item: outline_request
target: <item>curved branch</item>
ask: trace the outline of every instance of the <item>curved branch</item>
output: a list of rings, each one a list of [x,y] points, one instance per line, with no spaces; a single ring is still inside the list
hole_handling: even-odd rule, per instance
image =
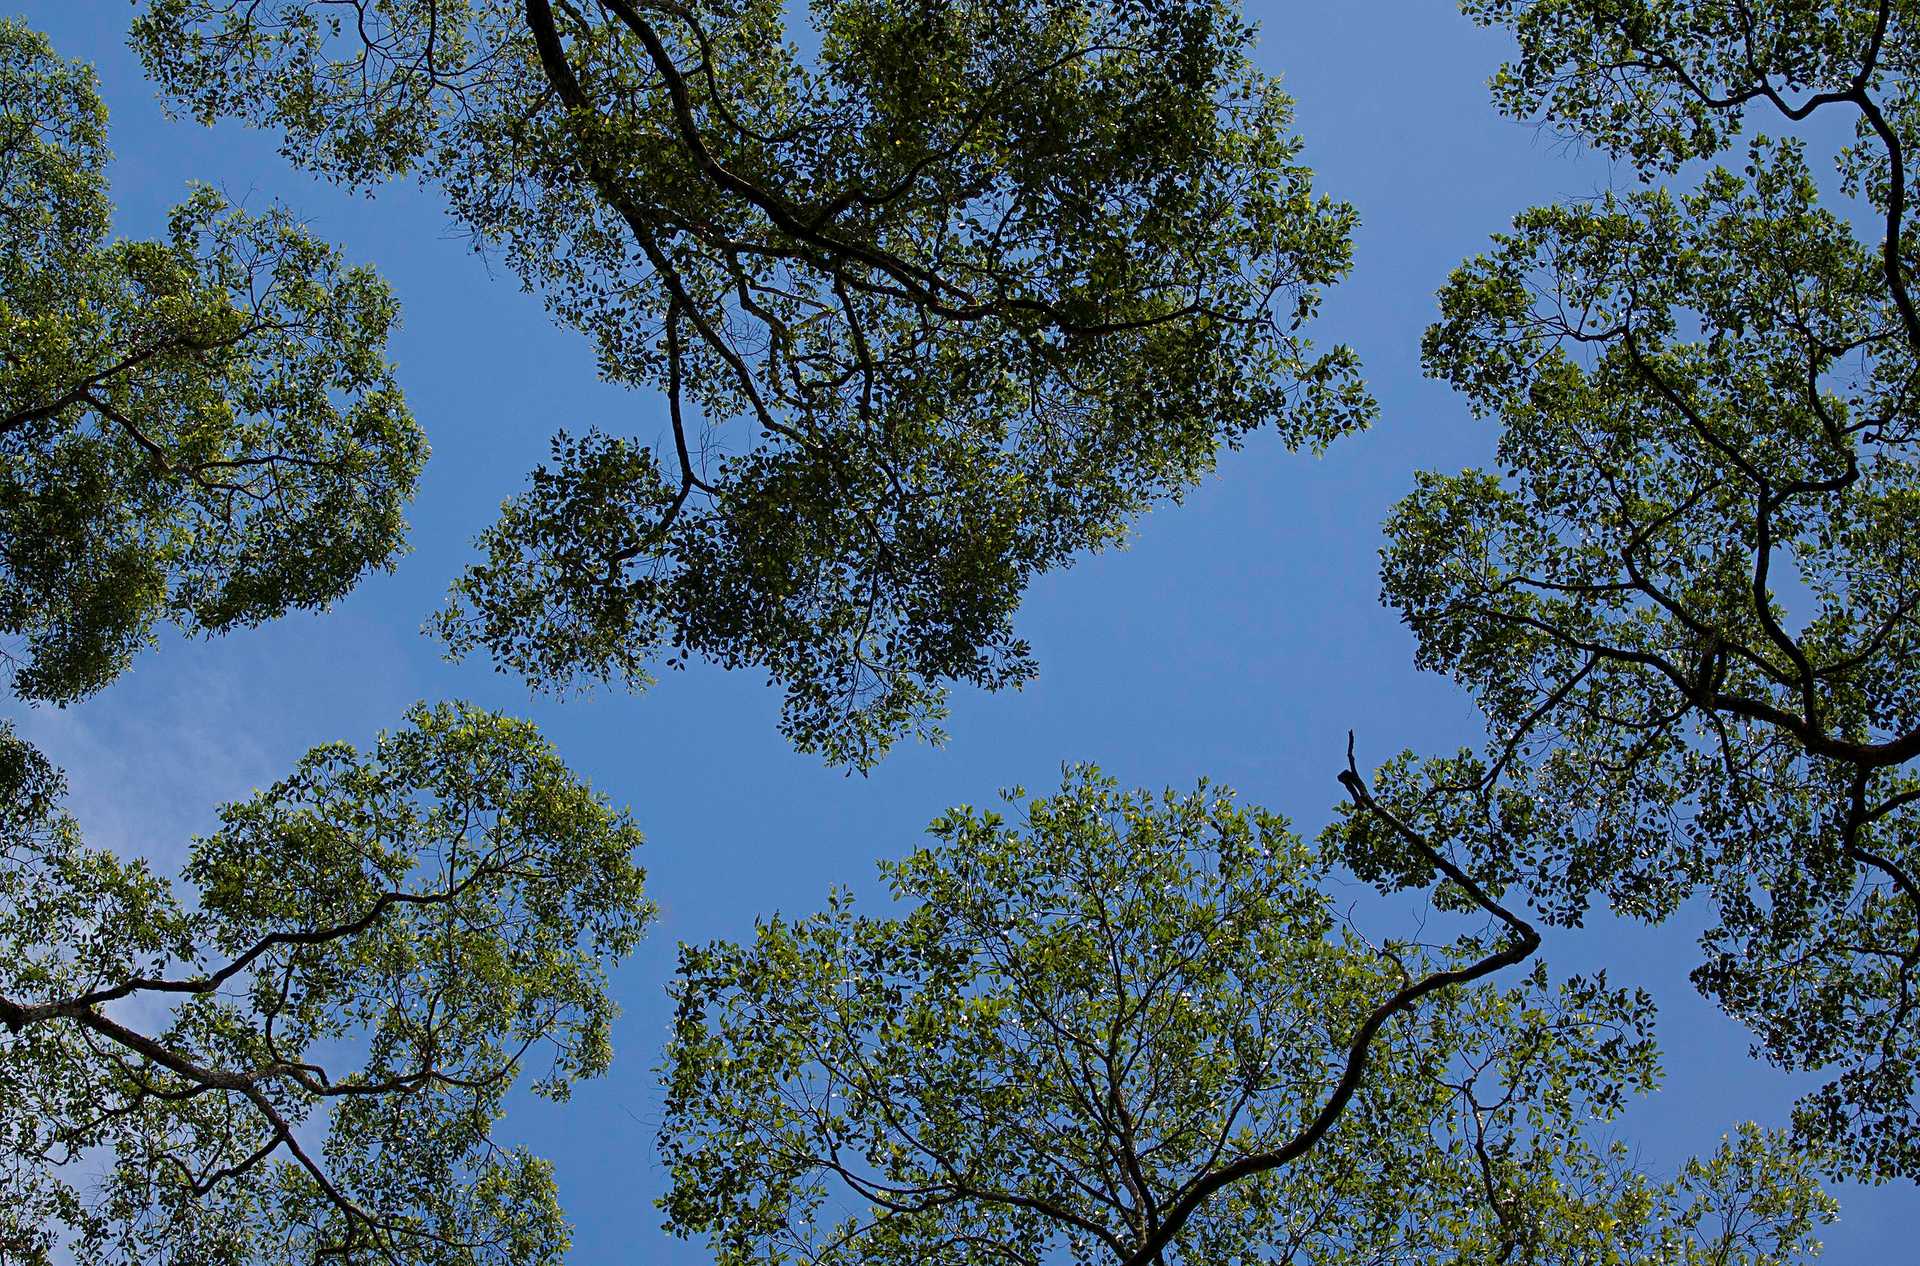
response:
[[[1347,1048],[1343,1073],[1328,1098],[1307,1126],[1281,1147],[1246,1156],[1199,1179],[1167,1210],[1164,1220],[1121,1265],[1152,1266],[1208,1198],[1229,1185],[1287,1165],[1309,1151],[1334,1126],[1358,1090],[1376,1038],[1391,1020],[1412,1008],[1420,999],[1447,987],[1469,984],[1529,958],[1542,942],[1536,929],[1492,898],[1481,885],[1373,797],[1355,766],[1350,732],[1347,767],[1337,777],[1358,808],[1376,816],[1513,933],[1509,943],[1466,966],[1434,972],[1402,987],[1367,1015]]]

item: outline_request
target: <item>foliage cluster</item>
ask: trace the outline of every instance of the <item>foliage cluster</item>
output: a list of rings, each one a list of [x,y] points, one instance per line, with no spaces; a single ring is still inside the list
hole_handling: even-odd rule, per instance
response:
[[[391,567],[404,548],[404,512],[427,452],[424,438],[405,407],[384,350],[398,316],[392,293],[368,268],[348,266],[283,210],[246,214],[201,187],[172,212],[162,241],[110,241],[105,114],[90,70],[58,59],[42,37],[13,21],[0,22],[0,549],[0,631],[16,697],[66,704],[99,690],[123,670],[163,618],[189,631],[219,632],[333,602],[370,570]]]
[[[665,393],[673,437],[661,450],[597,429],[555,438],[552,458],[482,540],[483,558],[459,580],[438,627],[456,653],[479,649],[539,686],[606,679],[642,686],[653,663],[692,655],[762,669],[786,694],[783,727],[801,749],[867,766],[901,733],[936,734],[947,682],[1015,686],[1035,671],[1011,618],[1028,579],[1120,537],[1134,514],[1196,482],[1224,446],[1258,427],[1276,427],[1289,444],[1319,446],[1364,422],[1372,409],[1345,348],[1319,354],[1296,330],[1349,265],[1352,210],[1313,193],[1283,93],[1248,60],[1253,28],[1224,0],[1089,4],[1082,0],[897,4],[889,0],[820,0],[807,10],[814,55],[800,55],[777,0],[669,4],[382,0],[357,24],[331,6],[163,0],[135,24],[135,43],[167,97],[204,120],[231,114],[282,129],[285,154],[312,172],[358,187],[409,173],[437,188],[478,249],[496,249],[558,317],[592,337],[605,378]]]
[[[1632,917],[1660,921],[1697,894],[1717,913],[1694,982],[1753,1030],[1770,1061],[1831,1078],[1799,1103],[1795,1128],[1810,1144],[1835,1149],[1838,1172],[1869,1179],[1920,1178],[1920,876],[1917,685],[1920,326],[1914,303],[1908,199],[1920,123],[1920,11],[1896,2],[1588,3],[1475,0],[1468,12],[1514,30],[1520,55],[1494,83],[1503,109],[1554,126],[1632,165],[1641,187],[1588,202],[1531,209],[1450,279],[1424,347],[1427,368],[1500,423],[1499,470],[1425,476],[1387,524],[1384,592],[1418,637],[1420,663],[1467,685],[1491,722],[1488,751],[1394,770],[1389,798],[1461,801],[1444,812],[1496,822],[1525,804],[1525,831],[1478,831],[1487,873],[1526,884],[1548,919],[1576,923],[1595,898]],[[1827,210],[1803,141],[1756,130],[1836,115],[1853,122],[1857,139],[1837,154],[1838,184],[1853,207]]]

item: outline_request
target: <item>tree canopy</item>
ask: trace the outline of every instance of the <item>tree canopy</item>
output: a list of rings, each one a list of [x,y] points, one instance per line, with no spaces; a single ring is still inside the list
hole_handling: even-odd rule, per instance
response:
[[[1055,794],[937,817],[929,845],[880,869],[897,909],[872,916],[837,889],[820,915],[760,920],[751,941],[681,945],[662,1078],[666,1230],[706,1240],[719,1266],[1177,1266],[1222,1263],[1786,1266],[1812,1258],[1837,1208],[1821,1177],[1920,1180],[1920,648],[1915,415],[1920,319],[1910,292],[1909,151],[1920,142],[1920,6],[1885,0],[1462,0],[1518,42],[1495,101],[1623,161],[1632,187],[1525,211],[1443,289],[1424,364],[1500,427],[1497,470],[1424,475],[1388,521],[1382,580],[1430,668],[1466,685],[1491,727],[1485,747],[1341,771],[1342,809],[1315,844],[1224,790],[1133,792],[1086,765]],[[1300,334],[1349,263],[1354,211],[1315,192],[1283,92],[1250,59],[1254,29],[1231,0],[816,0],[803,12],[772,0],[145,0],[133,44],[173,109],[271,126],[297,166],[358,191],[412,176],[595,350],[606,379],[663,396],[662,435],[569,420],[434,622],[445,643],[546,688],[648,677],[693,655],[769,674],[795,746],[865,770],[904,734],[936,735],[950,685],[1017,686],[1037,670],[1013,620],[1028,581],[1113,541],[1257,429],[1317,450],[1372,416],[1353,353]],[[516,1084],[556,1100],[611,1061],[609,971],[651,923],[634,824],[522,721],[451,702],[417,705],[369,751],[324,744],[191,841],[178,874],[85,844],[56,768],[0,721],[0,1258],[221,1266],[558,1266],[570,1242],[550,1164],[493,1133]],[[391,293],[280,209],[254,215],[196,188],[154,242],[113,238],[103,108],[91,74],[19,23],[0,22],[0,632],[19,701],[72,703],[108,685],[164,622],[210,634],[330,602],[397,558],[426,446],[393,381]],[[1598,974],[1556,980],[1537,959],[1546,932],[1607,907],[1660,922],[1703,895],[1715,916],[1695,978],[1783,1066],[1825,1076],[1782,1131],[1736,1124],[1714,1152],[1657,1175],[1609,1132],[1628,1104],[1661,1083],[1652,998]],[[1806,136],[1759,133],[1841,114],[1855,129],[1823,181]],[[1352,876],[1386,897],[1336,904]]]
[[[384,350],[398,316],[390,291],[369,269],[348,266],[282,209],[248,214],[201,187],[173,211],[162,240],[114,240],[106,180],[106,116],[90,69],[60,60],[37,32],[0,20],[0,639],[16,696],[65,704],[95,692],[121,672],[163,619],[190,631],[218,632],[339,599],[370,569],[390,567],[404,548],[404,510],[427,450],[395,384]]]
[[[692,656],[763,669],[785,693],[784,729],[801,748],[864,767],[902,733],[936,734],[947,682],[1015,686],[1036,670],[1012,617],[1028,579],[1121,537],[1133,516],[1193,484],[1226,445],[1263,426],[1315,448],[1364,422],[1372,410],[1349,351],[1316,352],[1296,330],[1349,265],[1352,210],[1313,192],[1279,87],[1250,64],[1251,25],[1224,0],[1107,5],[1078,0],[898,5],[882,0],[822,0],[804,11],[811,48],[790,43],[783,4],[380,0],[353,23],[334,5],[154,0],[135,25],[136,44],[167,97],[204,120],[231,114],[278,127],[296,164],[356,187],[411,173],[438,190],[477,249],[498,251],[559,318],[591,335],[607,379],[664,392],[672,429],[657,445],[598,425],[559,434],[552,457],[482,539],[484,557],[458,581],[439,628],[455,652],[478,649],[543,686],[604,679],[644,685],[652,665]]]
[[[574,1079],[603,1073],[610,1057],[605,964],[629,951],[651,915],[631,853],[641,839],[628,818],[580,783],[530,725],[461,705],[421,706],[366,754],[340,742],[311,750],[284,781],[220,811],[220,829],[192,843],[178,889],[144,861],[87,848],[60,805],[61,779],[30,746],[0,731],[0,1253],[10,1262],[49,1262],[58,1246],[89,1261],[153,1263],[376,1262],[396,1266],[559,1263],[568,1241],[546,1161],[493,1143],[490,1131],[523,1067],[535,1073],[534,1092],[563,1099]]]
[[[1752,1127],[1665,1183],[1633,1169],[1623,1146],[1596,1141],[1594,1128],[1659,1079],[1648,997],[1592,979],[1552,985],[1540,966],[1510,987],[1478,982],[1537,947],[1534,932],[1415,834],[1400,842],[1491,926],[1441,946],[1369,939],[1337,915],[1325,885],[1329,864],[1276,817],[1206,785],[1187,795],[1124,792],[1093,769],[1077,769],[1058,794],[1026,803],[1021,825],[963,805],[931,824],[937,843],[881,870],[906,910],[892,918],[858,915],[842,893],[817,917],[762,922],[752,943],[683,947],[661,1144],[673,1184],[663,1203],[670,1231],[707,1234],[716,1263],[1156,1263],[1783,1263],[1803,1260],[1834,1207],[1811,1176],[1815,1157]],[[1351,774],[1358,812],[1379,811]]]
[[[1770,1060],[1832,1078],[1801,1101],[1795,1123],[1806,1140],[1837,1149],[1837,1171],[1867,1178],[1920,1177],[1920,853],[1916,853],[1920,611],[1920,430],[1920,318],[1915,317],[1908,201],[1920,108],[1920,13],[1895,2],[1585,3],[1472,0],[1467,11],[1516,35],[1520,54],[1494,82],[1499,104],[1627,161],[1641,184],[1588,201],[1531,209],[1451,278],[1424,346],[1427,368],[1500,423],[1499,471],[1425,476],[1389,522],[1385,590],[1418,637],[1420,663],[1466,683],[1491,719],[1490,753],[1395,767],[1387,797],[1465,797],[1491,822],[1524,803],[1531,832],[1484,831],[1490,873],[1529,885],[1549,918],[1576,923],[1595,896],[1633,917],[1662,920],[1699,892],[1717,913],[1695,983],[1753,1028]],[[1804,139],[1759,133],[1816,117],[1851,122],[1856,139],[1837,153],[1837,181],[1817,178]],[[1835,187],[1872,213],[1861,221],[1821,205]]]

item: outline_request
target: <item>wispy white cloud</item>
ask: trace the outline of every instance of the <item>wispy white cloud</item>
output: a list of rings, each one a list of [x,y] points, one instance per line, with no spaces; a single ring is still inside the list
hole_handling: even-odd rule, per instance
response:
[[[145,857],[166,873],[173,871],[184,858],[191,834],[211,829],[219,803],[241,797],[285,772],[273,767],[275,718],[248,704],[243,680],[195,664],[151,674],[134,688],[64,709],[40,707],[15,712],[16,731],[67,773],[70,792],[66,807],[79,821],[90,845]]]

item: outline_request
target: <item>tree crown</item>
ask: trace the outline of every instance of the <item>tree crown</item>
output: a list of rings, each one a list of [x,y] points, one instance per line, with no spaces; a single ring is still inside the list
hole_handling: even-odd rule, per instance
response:
[[[1291,445],[1319,446],[1364,422],[1371,408],[1346,349],[1319,354],[1296,332],[1350,263],[1351,210],[1314,194],[1282,92],[1247,59],[1252,30],[1232,5],[1213,0],[1110,5],[1068,0],[923,5],[825,0],[808,8],[803,57],[779,3],[382,3],[356,28],[325,6],[158,0],[136,26],[136,42],[169,98],[205,119],[231,113],[280,127],[295,162],[354,185],[412,172],[439,189],[478,248],[498,250],[558,316],[594,338],[605,377],[663,392],[671,435],[655,447],[610,429],[574,428],[481,542],[484,558],[459,580],[438,627],[456,653],[477,649],[540,685],[609,679],[643,686],[653,665],[693,656],[765,670],[787,695],[782,727],[800,747],[864,767],[904,733],[937,736],[947,683],[1014,686],[1035,672],[1012,617],[1029,579],[1123,536],[1130,519],[1202,477],[1222,445],[1270,425]]]
[[[286,212],[242,213],[203,187],[174,209],[160,241],[112,240],[106,180],[106,116],[90,70],[58,59],[44,39],[15,21],[0,22],[0,368],[0,635],[18,697],[64,703],[92,694],[118,675],[163,619],[187,631],[215,633],[335,601],[371,569],[390,568],[404,548],[404,509],[427,451],[396,385],[384,350],[398,317],[390,291],[368,268],[349,267]]]

